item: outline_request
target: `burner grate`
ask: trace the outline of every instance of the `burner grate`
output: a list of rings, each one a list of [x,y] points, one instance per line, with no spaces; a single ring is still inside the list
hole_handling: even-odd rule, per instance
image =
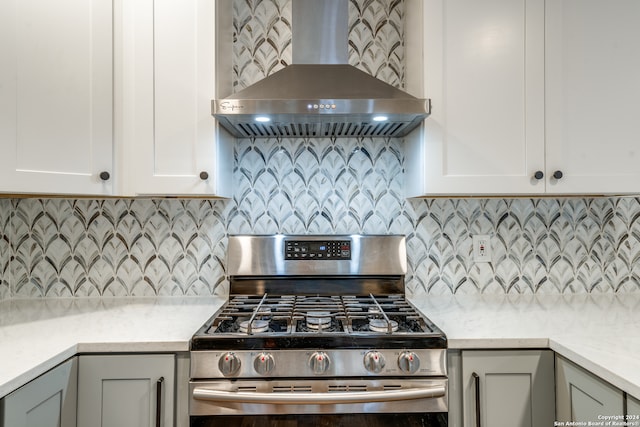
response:
[[[365,296],[326,296],[290,295],[274,296],[265,294],[260,296],[246,295],[232,296],[227,304],[213,321],[212,326],[208,329],[207,334],[238,334],[249,335],[272,334],[318,334],[351,333],[375,335],[395,334],[430,333],[434,332],[421,315],[405,300],[403,295]],[[248,332],[247,326],[251,320],[254,327]],[[390,321],[392,328],[385,327]],[[268,321],[268,326],[263,325]]]

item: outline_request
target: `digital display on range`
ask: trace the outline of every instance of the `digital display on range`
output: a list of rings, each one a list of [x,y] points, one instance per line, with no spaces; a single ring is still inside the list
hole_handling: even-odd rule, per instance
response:
[[[285,243],[285,260],[351,260],[351,242],[348,240],[322,241],[288,240]]]

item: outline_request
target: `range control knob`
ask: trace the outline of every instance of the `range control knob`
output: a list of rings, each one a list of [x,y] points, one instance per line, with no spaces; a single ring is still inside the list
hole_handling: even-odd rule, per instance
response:
[[[241,366],[241,362],[239,358],[232,352],[228,352],[223,354],[220,358],[218,365],[220,370],[224,376],[230,376],[234,375],[239,371]]]
[[[319,351],[318,352],[314,352],[311,356],[309,360],[309,365],[311,369],[314,374],[319,375],[325,373],[328,369],[330,365],[330,359],[326,352]]]
[[[275,362],[273,356],[269,353],[263,352],[258,354],[254,360],[254,368],[256,372],[262,375],[265,375],[269,373],[273,370],[275,366]]]
[[[363,361],[366,370],[372,373],[380,373],[384,369],[385,365],[385,358],[380,352],[376,351],[370,351],[365,354]]]
[[[416,372],[419,368],[420,364],[420,360],[418,356],[414,352],[408,351],[404,351],[399,355],[398,360],[398,367],[402,372],[412,374]]]

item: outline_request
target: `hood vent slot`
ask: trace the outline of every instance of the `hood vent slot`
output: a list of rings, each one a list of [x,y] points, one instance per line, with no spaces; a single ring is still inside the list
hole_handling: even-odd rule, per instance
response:
[[[402,122],[368,123],[369,122],[355,123],[334,122],[314,123],[263,124],[250,122],[238,122],[234,125],[234,129],[241,134],[240,137],[247,138],[281,138],[304,137],[324,138],[337,137],[392,137],[403,136],[407,124]]]

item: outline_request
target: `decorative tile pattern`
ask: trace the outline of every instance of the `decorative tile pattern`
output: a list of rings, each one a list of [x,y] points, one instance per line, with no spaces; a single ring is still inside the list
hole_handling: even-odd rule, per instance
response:
[[[225,202],[205,200],[111,200],[21,199],[13,202],[12,242],[15,259],[12,264],[15,297],[86,296],[208,295],[224,292],[224,210]]]
[[[10,224],[11,206],[11,200],[7,199],[0,199],[0,301],[7,299],[11,296],[10,280],[11,276],[10,266],[11,262]]]
[[[292,0],[233,0],[233,17],[234,39],[233,51],[234,93],[260,80],[292,63],[292,16]],[[350,64],[388,83],[400,88],[404,86],[404,12],[405,6],[403,0],[349,0],[349,40],[348,51]]]
[[[410,273],[407,281],[409,293],[453,293],[466,294],[489,293],[599,293],[640,291],[640,198],[614,198],[576,199],[441,199],[408,201],[407,206],[417,218],[415,233],[408,238]],[[489,234],[493,255],[491,263],[474,263],[472,257],[472,234]]]
[[[335,233],[406,234],[409,263],[406,292],[413,295],[428,294],[534,293],[555,294],[640,292],[640,198],[558,199],[430,199],[405,201],[399,192],[402,182],[400,141],[390,140],[376,147],[374,142],[341,146],[330,140],[290,140],[263,145],[245,140],[238,145],[236,175],[237,191],[233,201],[189,200],[95,200],[35,199],[5,200],[0,203],[0,224],[4,224],[0,250],[2,262],[2,299],[10,297],[192,295],[224,294],[228,289],[225,274],[226,233]],[[492,263],[474,264],[472,257],[472,234],[491,235]]]
[[[291,46],[291,0],[233,0],[233,22],[234,34],[233,52],[234,92],[238,91],[291,64],[292,55]]]
[[[405,5],[403,0],[350,0],[349,5],[349,64],[357,67],[375,77],[399,88],[404,88],[404,21]]]
[[[229,233],[256,233],[261,234],[278,233],[301,234],[336,233],[394,233],[407,231],[402,222],[394,221],[402,211],[404,200],[402,192],[402,141],[395,139],[384,141],[369,139],[279,139],[239,140],[236,146],[235,203],[237,207],[230,218]]]

